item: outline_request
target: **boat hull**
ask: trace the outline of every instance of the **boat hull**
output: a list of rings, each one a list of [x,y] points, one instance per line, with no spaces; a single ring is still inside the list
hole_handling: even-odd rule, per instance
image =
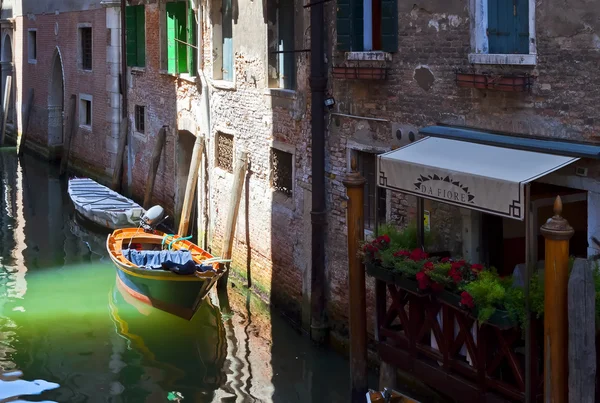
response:
[[[213,280],[197,281],[174,281],[166,279],[156,279],[139,277],[131,274],[117,266],[117,280],[122,289],[136,299],[148,305],[180,317],[187,320],[191,319],[202,301],[214,284]]]
[[[127,249],[130,242],[158,247],[163,244],[164,233],[157,231],[151,234],[142,232],[135,228],[119,229],[110,234],[107,239],[107,251],[117,270],[117,285],[134,298],[148,305],[185,319],[190,320],[198,309],[202,301],[223,273],[220,263],[210,263],[212,270],[190,274],[177,274],[167,270],[157,269],[148,269],[136,266],[123,255],[123,249]],[[174,250],[183,249],[189,250],[196,264],[201,264],[213,256],[196,245],[186,240],[182,240],[171,245]]]

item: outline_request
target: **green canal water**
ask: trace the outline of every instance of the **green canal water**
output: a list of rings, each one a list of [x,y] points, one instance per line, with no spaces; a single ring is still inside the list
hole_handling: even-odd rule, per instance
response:
[[[116,287],[115,268],[111,265],[104,248],[105,235],[92,232],[76,220],[66,190],[66,182],[58,177],[56,168],[27,155],[17,161],[14,148],[0,149],[0,372],[16,371],[16,377],[0,379],[0,401],[57,402],[269,402],[347,402],[349,398],[348,362],[334,353],[315,349],[305,337],[296,332],[276,314],[248,295],[240,306],[226,304],[232,311],[219,309],[225,304],[213,295],[208,298],[191,322],[185,321],[131,300]]]

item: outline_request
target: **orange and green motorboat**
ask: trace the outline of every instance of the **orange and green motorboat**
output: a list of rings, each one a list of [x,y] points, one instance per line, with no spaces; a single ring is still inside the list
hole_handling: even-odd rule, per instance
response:
[[[109,255],[117,269],[117,282],[125,291],[138,300],[156,308],[188,320],[192,318],[204,298],[224,272],[223,260],[216,258],[198,246],[186,239],[154,230],[149,231],[138,228],[116,229],[107,239],[107,248]]]

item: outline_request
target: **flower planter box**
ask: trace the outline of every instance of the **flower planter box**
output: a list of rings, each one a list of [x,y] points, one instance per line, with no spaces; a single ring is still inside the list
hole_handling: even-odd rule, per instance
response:
[[[387,283],[394,284],[406,291],[417,296],[423,296],[429,293],[425,291],[421,291],[418,287],[418,284],[416,280],[410,279],[405,276],[401,273],[383,267],[379,265],[369,264],[365,266],[367,274],[379,280],[381,280]]]
[[[497,309],[485,323],[501,330],[504,330],[516,327],[519,324],[510,315],[508,311]],[[477,319],[478,313],[477,308],[467,309],[460,304],[461,296],[444,290],[438,296],[439,300],[443,303],[461,312],[465,313],[474,319]]]
[[[458,87],[498,90],[512,92],[520,92],[529,91],[533,84],[533,77],[528,75],[517,76],[501,75],[467,73],[458,72],[456,75],[456,82]]]
[[[332,68],[332,74],[333,78],[340,79],[347,79],[370,80],[385,80],[387,77],[387,68],[383,67],[355,67],[337,66]]]

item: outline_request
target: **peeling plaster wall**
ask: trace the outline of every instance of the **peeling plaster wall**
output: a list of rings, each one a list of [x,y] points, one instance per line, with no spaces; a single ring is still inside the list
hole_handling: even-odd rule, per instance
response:
[[[356,127],[356,118],[341,117],[338,127],[331,125],[329,135],[329,170],[340,176],[347,171],[347,160],[338,157],[346,154],[349,144],[376,145],[382,149],[395,147],[394,126],[405,125],[421,128],[438,122],[554,138],[598,142],[600,125],[596,106],[600,103],[600,93],[597,89],[597,72],[600,61],[600,3],[587,0],[570,1],[568,6],[556,0],[536,2],[536,28],[538,63],[535,67],[517,66],[470,65],[468,59],[471,48],[471,24],[468,0],[421,0],[416,2],[398,2],[398,50],[387,65],[389,69],[387,81],[330,79],[328,85],[336,101],[334,112],[368,118],[384,119],[389,127],[385,129],[371,127],[371,135],[366,137]],[[333,320],[343,323],[346,319],[347,259],[343,243],[334,239],[346,231],[343,187],[337,179],[328,181],[332,221],[329,227],[331,257],[328,271],[335,274],[332,283]],[[530,93],[511,93],[498,91],[460,88],[455,83],[455,69],[497,73],[527,73],[535,75],[536,79]],[[432,210],[431,220],[447,249],[462,251],[460,213],[455,207],[433,203],[427,207]],[[414,202],[405,196],[393,194],[388,202],[388,217],[401,226],[414,215]],[[332,66],[352,65],[336,47],[336,5],[327,5],[327,24],[330,41],[328,52]],[[600,177],[590,168],[588,178],[574,177],[574,168],[568,168],[561,173],[562,184],[577,185],[584,189],[597,192],[596,183]],[[589,220],[589,228],[597,228],[596,224]]]

